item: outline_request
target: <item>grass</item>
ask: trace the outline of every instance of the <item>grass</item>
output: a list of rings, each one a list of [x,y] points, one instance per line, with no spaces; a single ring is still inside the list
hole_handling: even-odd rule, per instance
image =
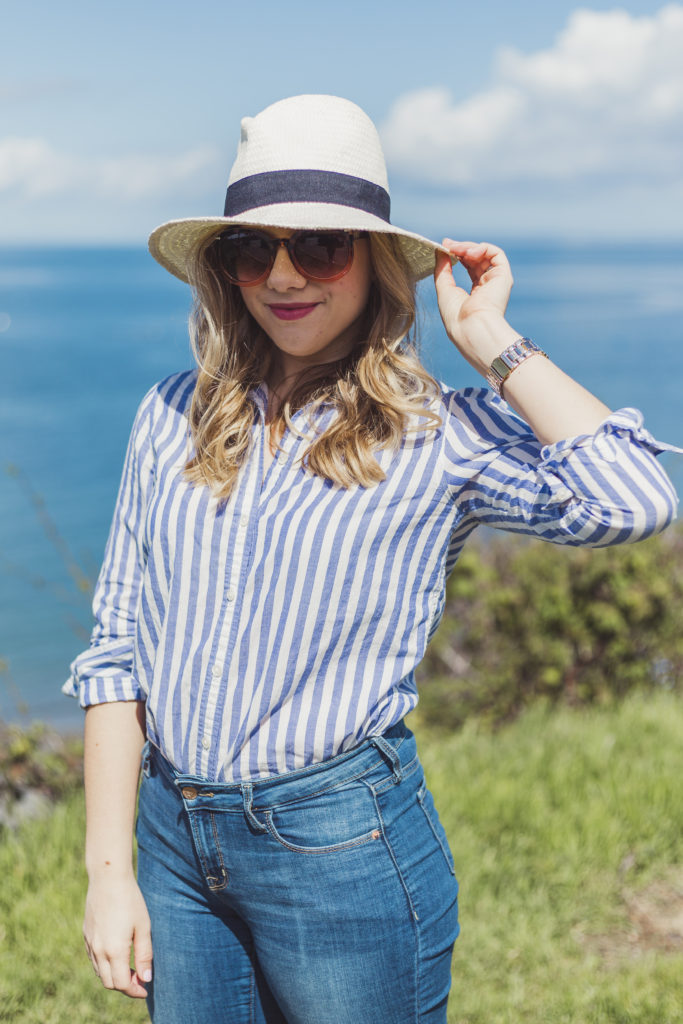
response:
[[[481,732],[473,722],[459,735],[422,744],[422,758],[454,852],[461,885],[461,936],[456,945],[449,1024],[585,1024],[673,1024],[681,1019],[681,945],[665,932],[668,922],[651,895],[666,890],[683,910],[683,878],[680,873],[682,748],[683,704],[670,694],[632,697],[612,710],[558,711],[550,715],[537,707],[511,726],[495,734]],[[633,920],[638,905],[643,912]]]
[[[462,934],[456,946],[448,1024],[673,1024],[681,1018],[681,946],[670,926],[672,908],[682,906],[683,880],[680,870],[680,846],[683,704],[670,693],[631,697],[616,708],[575,712],[565,709],[549,714],[539,707],[493,735],[471,721],[459,735],[438,735],[415,724],[428,777],[452,844],[461,883]],[[100,988],[83,953],[80,927],[85,881],[82,869],[82,801],[78,795],[62,802],[49,820],[32,823],[0,841],[0,1020],[23,1024],[117,1024],[147,1020],[144,1006]]]

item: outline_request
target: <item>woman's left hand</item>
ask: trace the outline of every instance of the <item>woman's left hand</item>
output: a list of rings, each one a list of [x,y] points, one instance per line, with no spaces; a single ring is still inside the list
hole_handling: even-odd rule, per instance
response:
[[[446,238],[442,243],[458,260],[468,272],[472,285],[470,292],[455,283],[450,258],[437,251],[434,277],[440,313],[447,333],[464,357],[481,373],[485,373],[493,359],[520,335],[505,322],[505,313],[513,281],[510,265],[502,249],[488,243],[458,242]]]

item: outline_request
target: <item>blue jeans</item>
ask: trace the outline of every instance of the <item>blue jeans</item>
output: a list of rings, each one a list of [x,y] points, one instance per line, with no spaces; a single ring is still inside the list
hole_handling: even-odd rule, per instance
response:
[[[323,764],[247,784],[217,784],[192,776],[180,776],[152,746],[145,752],[137,825],[139,882],[151,916],[155,970],[147,1005],[154,1024],[436,1024],[445,1024],[452,948],[458,933],[457,887],[450,850],[424,779],[412,734],[402,723]]]

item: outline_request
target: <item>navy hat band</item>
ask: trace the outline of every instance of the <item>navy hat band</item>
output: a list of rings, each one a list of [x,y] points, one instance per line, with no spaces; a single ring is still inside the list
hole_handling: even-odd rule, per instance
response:
[[[283,203],[326,203],[350,207],[369,213],[389,223],[390,219],[390,196],[383,187],[365,179],[342,173],[318,170],[282,170],[255,174],[238,180],[228,187],[225,201],[224,216],[231,217],[266,206]]]

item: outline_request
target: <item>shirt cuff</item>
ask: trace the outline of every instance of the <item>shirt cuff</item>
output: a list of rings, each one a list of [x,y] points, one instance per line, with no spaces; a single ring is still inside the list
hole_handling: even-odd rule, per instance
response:
[[[541,456],[544,467],[550,469],[561,464],[565,457],[578,449],[590,449],[600,458],[607,462],[616,462],[618,458],[618,440],[623,439],[634,442],[655,455],[665,451],[683,455],[683,448],[659,441],[643,426],[643,414],[635,408],[622,408],[609,415],[599,426],[594,434],[584,434],[543,446]]]
[[[132,677],[128,676],[108,677],[96,676],[82,679],[72,675],[62,687],[62,693],[78,699],[80,707],[86,708],[97,704],[132,701],[144,701],[146,697],[142,690]]]

